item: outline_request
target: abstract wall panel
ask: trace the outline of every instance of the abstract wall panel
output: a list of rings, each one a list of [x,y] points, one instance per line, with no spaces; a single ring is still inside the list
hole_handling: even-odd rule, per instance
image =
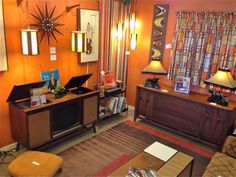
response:
[[[160,61],[163,57],[163,55],[165,40],[166,28],[167,24],[168,14],[169,5],[154,5],[153,19],[152,30],[151,43],[150,50],[150,54],[149,58],[150,60],[155,59],[160,59]]]

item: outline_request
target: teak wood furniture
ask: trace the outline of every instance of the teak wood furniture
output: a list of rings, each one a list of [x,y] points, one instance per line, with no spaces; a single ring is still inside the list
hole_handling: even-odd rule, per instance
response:
[[[185,168],[190,165],[190,177],[192,176],[192,170],[193,166],[194,158],[188,155],[181,152],[178,152],[171,158],[166,162],[163,161],[145,152],[141,152],[133,158],[123,165],[116,170],[111,174],[108,176],[111,177],[124,176],[129,173],[128,172],[129,167],[142,168],[140,169],[151,170],[157,170],[157,177],[164,177],[168,176],[175,177],[182,173]]]
[[[184,94],[175,92],[172,88],[165,87],[158,89],[144,87],[143,85],[137,85],[136,98],[135,109],[134,122],[137,118],[141,118],[158,125],[162,127],[185,135],[189,137],[204,143],[210,145],[220,148],[222,145],[227,135],[232,133],[234,128],[235,121],[236,115],[236,103],[232,102],[226,107],[218,105],[212,105],[207,101],[207,97],[208,96],[196,93]]]
[[[10,118],[12,137],[15,141],[19,143],[23,146],[29,149],[33,149],[42,147],[51,144],[69,136],[79,133],[83,130],[92,127],[96,133],[95,124],[98,117],[98,107],[99,91],[90,91],[83,94],[78,95],[70,92],[63,97],[59,99],[55,99],[55,96],[52,94],[46,94],[46,96],[48,103],[35,107],[29,107],[29,100],[25,101],[14,101],[9,103]],[[55,120],[60,118],[60,116],[68,117],[73,116],[77,116],[79,121],[77,125],[60,132],[54,131],[54,123],[61,120]]]

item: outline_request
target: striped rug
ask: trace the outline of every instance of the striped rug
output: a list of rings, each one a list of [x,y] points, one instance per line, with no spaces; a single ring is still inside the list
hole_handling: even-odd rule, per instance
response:
[[[193,171],[193,176],[201,176],[204,170],[210,159],[214,153],[207,150],[192,143],[159,131],[148,126],[140,123],[133,122],[128,120],[116,126],[82,142],[64,151],[59,154],[64,160],[62,171],[57,176],[65,177],[82,176],[96,176],[98,177],[103,176],[107,176],[116,169],[123,164],[129,160],[148,146],[154,142],[158,141],[169,146],[174,148],[195,158],[194,166]],[[187,176],[189,169],[186,169],[181,176]]]

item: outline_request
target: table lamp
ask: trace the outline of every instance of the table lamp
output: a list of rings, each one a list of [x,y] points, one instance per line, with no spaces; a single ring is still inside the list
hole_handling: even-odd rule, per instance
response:
[[[158,82],[159,78],[156,78],[156,75],[159,74],[167,74],[167,72],[163,67],[160,61],[161,60],[151,60],[151,61],[142,71],[142,73],[149,74],[154,74],[154,78],[152,79],[146,79],[144,86],[147,87],[156,88],[160,88],[160,85],[159,87]]]
[[[212,94],[211,95],[208,99],[208,101],[224,106],[228,106],[228,99],[225,95],[224,97],[223,93],[222,93],[224,89],[233,90],[235,90],[236,88],[236,82],[233,78],[230,72],[230,69],[226,68],[219,68],[215,75],[208,79],[204,81],[206,84],[210,84],[213,85],[213,89],[212,89],[208,91]]]

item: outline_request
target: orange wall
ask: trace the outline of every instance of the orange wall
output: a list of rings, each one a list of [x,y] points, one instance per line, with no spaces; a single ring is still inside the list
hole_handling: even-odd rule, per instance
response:
[[[134,106],[135,100],[136,86],[139,84],[143,84],[146,78],[154,76],[145,74],[141,74],[141,72],[145,67],[148,63],[149,59],[149,55],[151,34],[153,14],[153,8],[155,4],[169,4],[169,11],[167,27],[165,44],[171,43],[171,39],[175,28],[176,16],[176,11],[184,10],[201,11],[231,11],[231,12],[236,10],[236,0],[138,0],[137,3],[137,12],[136,10],[137,20],[141,23],[137,31],[138,34],[137,49],[131,52],[129,59],[127,97],[129,105]],[[170,50],[164,50],[164,56],[162,61],[165,68],[167,69],[170,64]],[[169,81],[167,81],[165,75],[164,77],[160,76],[160,83],[169,85],[173,84]],[[207,93],[206,89],[200,89],[197,87],[190,89],[196,91],[203,93]]]
[[[27,82],[31,82],[40,80],[40,72],[46,70],[58,68],[62,85],[66,83],[71,76],[78,75],[87,72],[87,64],[79,64],[78,61],[77,54],[70,51],[70,32],[76,29],[76,15],[74,10],[68,13],[65,13],[65,7],[80,3],[80,7],[83,8],[98,10],[99,5],[97,0],[69,0],[71,1],[63,0],[47,0],[49,9],[52,9],[56,5],[55,15],[58,15],[64,12],[63,16],[56,21],[64,24],[66,24],[58,29],[65,34],[63,36],[57,35],[58,42],[51,45],[52,47],[56,47],[57,57],[57,61],[49,61],[49,47],[45,39],[40,45],[40,55],[36,56],[25,56],[21,55],[20,40],[20,34],[19,30],[27,27],[27,16],[25,10],[25,0],[22,7],[17,7],[16,0],[4,0],[4,14],[5,26],[6,40],[8,59],[8,71],[0,72],[0,147],[8,145],[14,142],[11,138],[9,118],[9,110],[6,101],[9,94],[14,85],[15,84],[19,84]],[[89,64],[89,72],[93,73],[92,77],[89,81],[89,87],[92,88],[93,84],[97,82],[98,64],[95,62]],[[36,13],[35,3],[44,8],[44,0],[29,0],[29,9],[31,13]],[[33,23],[33,19],[31,16],[29,22]]]

